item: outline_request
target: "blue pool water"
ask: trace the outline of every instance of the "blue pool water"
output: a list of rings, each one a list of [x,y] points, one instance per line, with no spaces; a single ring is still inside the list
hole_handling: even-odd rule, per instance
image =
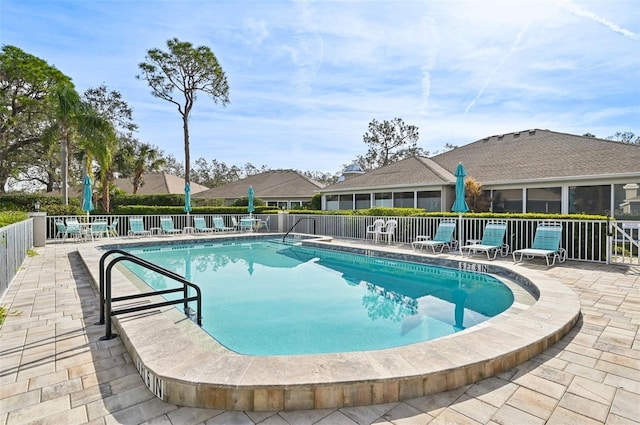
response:
[[[203,329],[230,350],[246,355],[282,355],[364,351],[407,345],[448,335],[480,323],[506,310],[513,302],[513,293],[503,283],[488,275],[414,263],[395,261],[334,251],[289,245],[264,240],[247,242],[206,243],[129,249],[131,253],[182,275],[201,288],[203,296]],[[176,282],[124,262],[137,275],[155,289],[176,287]]]

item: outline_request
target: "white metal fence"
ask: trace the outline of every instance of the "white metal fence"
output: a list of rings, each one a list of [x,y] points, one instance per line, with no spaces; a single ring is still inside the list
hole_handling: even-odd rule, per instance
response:
[[[638,246],[640,226],[637,222],[621,222],[602,220],[553,220],[563,223],[563,234],[561,246],[565,249],[569,260],[608,263],[638,264],[639,253]],[[389,220],[393,219],[399,222],[394,234],[395,243],[409,244],[420,235],[434,235],[440,221],[453,217],[383,217],[371,216],[284,214],[261,215],[254,216],[263,220],[270,218],[269,228],[271,232],[285,233],[290,230],[294,233],[301,233],[322,235],[345,239],[363,240],[367,237],[366,228],[377,219]],[[507,219],[508,224],[505,241],[509,246],[509,252],[531,246],[539,219]],[[455,237],[465,241],[472,239],[481,239],[484,227],[491,218],[467,218],[463,217],[458,227],[462,234]],[[101,218],[111,223],[117,218],[118,222],[117,232],[121,236],[127,236],[130,216],[118,215],[91,215],[90,220]],[[176,228],[182,228],[193,225],[193,218],[183,214],[171,216]],[[241,217],[247,215],[219,215],[197,214],[204,216],[209,226],[213,216],[222,216],[226,226],[232,226],[232,216],[239,222]],[[53,239],[56,233],[55,220],[67,218],[52,216],[47,218],[47,239]],[[143,216],[146,229],[160,228],[160,215]],[[87,217],[77,217],[82,220]]]
[[[567,259],[587,262],[638,264],[638,234],[640,226],[633,224],[634,234],[630,232],[631,224],[604,220],[553,220],[563,223],[563,233],[561,247],[567,251]],[[314,227],[316,234],[348,239],[366,239],[366,227],[373,224],[376,219],[397,220],[398,224],[395,234],[395,242],[407,244],[415,240],[418,235],[434,235],[440,221],[452,217],[387,217],[365,216],[322,215],[312,216],[291,214],[288,219],[288,228],[295,225],[294,232],[303,233],[314,233]],[[531,246],[539,219],[507,219],[508,224],[505,241],[509,246],[509,252]],[[463,218],[458,227],[462,234],[455,237],[466,241],[472,239],[481,239],[484,227],[491,218]],[[608,227],[620,230],[614,232],[607,232]],[[301,217],[306,219],[298,221]]]
[[[0,298],[3,296],[11,281],[15,276],[19,268],[28,254],[28,250],[33,247],[33,219],[29,219],[24,221],[0,228]]]

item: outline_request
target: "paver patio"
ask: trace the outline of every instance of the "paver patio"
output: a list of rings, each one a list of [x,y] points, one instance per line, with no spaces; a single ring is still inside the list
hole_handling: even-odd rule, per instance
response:
[[[120,340],[100,341],[104,328],[93,324],[98,320],[98,299],[88,274],[77,254],[78,244],[51,244],[37,249],[38,255],[28,258],[0,303],[11,311],[0,331],[0,424],[191,424],[538,424],[640,424],[640,268],[569,262],[547,270],[534,261],[521,266],[542,270],[572,288],[579,296],[582,306],[582,319],[562,340],[543,353],[500,375],[454,390],[397,403],[353,408],[278,412],[237,412],[180,407],[159,400],[147,389]]]

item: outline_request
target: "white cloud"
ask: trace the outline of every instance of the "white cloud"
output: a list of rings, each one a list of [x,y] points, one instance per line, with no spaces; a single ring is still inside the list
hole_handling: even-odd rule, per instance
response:
[[[367,149],[361,140],[370,120],[399,118],[420,128],[420,146],[434,152],[446,143],[463,144],[496,134],[538,127],[581,134],[589,132],[605,138],[619,130],[640,133],[638,118],[640,52],[637,1],[620,0],[558,1],[553,0],[363,1],[271,1],[214,2],[202,0],[149,2],[144,0],[87,2],[68,0],[3,0],[0,19],[4,44],[13,44],[53,64],[72,78],[80,90],[103,84],[120,91],[132,107],[140,128],[139,139],[156,145],[180,159],[183,154],[181,121],[171,104],[152,97],[146,84],[134,78],[148,48],[166,48],[166,40],[173,37],[211,47],[225,70],[230,83],[230,104],[225,109],[200,95],[193,110],[191,155],[238,165],[248,162],[273,167],[334,171]]]

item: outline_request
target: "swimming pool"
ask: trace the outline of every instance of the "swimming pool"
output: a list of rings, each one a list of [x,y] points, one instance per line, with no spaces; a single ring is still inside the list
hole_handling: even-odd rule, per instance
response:
[[[189,407],[247,411],[268,411],[335,408],[397,402],[460,387],[509,370],[545,350],[569,332],[580,316],[580,301],[574,292],[543,272],[501,261],[475,261],[452,254],[429,255],[403,246],[374,245],[368,242],[335,239],[308,235],[300,241],[304,246],[362,254],[369,260],[390,259],[462,269],[473,269],[496,275],[513,290],[516,300],[507,311],[485,322],[450,336],[404,346],[374,351],[283,356],[251,356],[236,353],[225,348],[177,309],[168,307],[149,312],[124,314],[113,318],[115,330],[148,388],[159,398],[167,402]],[[172,238],[160,237],[107,241],[77,250],[97,291],[100,278],[99,262],[105,251],[116,248],[126,250],[161,244],[166,247],[195,242],[199,243],[264,239],[261,235],[224,235],[198,236],[187,235]],[[112,287],[114,296],[148,291],[148,286],[119,265],[113,276]]]
[[[503,312],[512,305],[514,298],[509,288],[490,275],[434,266],[279,243],[272,240],[239,241],[229,242],[152,246],[127,249],[131,253],[182,275],[200,287],[203,294],[203,328],[222,345],[237,353],[249,355],[290,355],[370,351],[413,344],[452,334],[481,323]],[[164,278],[131,264],[131,270],[155,290],[175,285]]]

